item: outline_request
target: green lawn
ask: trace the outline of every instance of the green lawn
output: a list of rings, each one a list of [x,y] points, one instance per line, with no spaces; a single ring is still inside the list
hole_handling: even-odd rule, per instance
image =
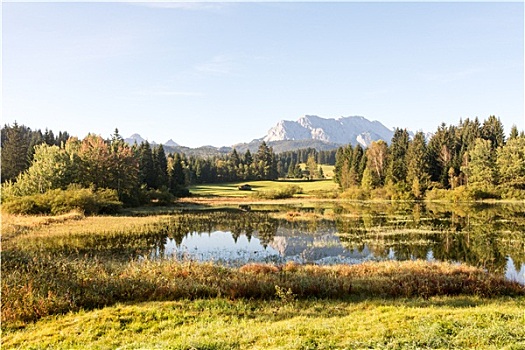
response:
[[[4,332],[2,336],[2,348],[33,349],[49,348],[58,349],[289,349],[450,349],[525,349],[525,297],[514,298],[482,299],[474,297],[436,297],[428,300],[415,299],[343,301],[331,300],[274,300],[270,301],[244,300],[231,300],[223,298],[141,303],[137,304],[120,304],[102,309],[45,318],[22,330]]]
[[[209,184],[197,185],[190,187],[190,191],[193,195],[200,196],[236,197],[248,197],[254,195],[254,193],[264,191],[273,191],[283,189],[289,186],[294,185],[301,187],[303,191],[303,196],[322,196],[338,190],[337,184],[331,179],[324,179],[326,180],[304,181],[296,180],[260,181],[250,181],[216,184]],[[252,187],[252,191],[241,191],[237,187],[244,184],[248,184]]]

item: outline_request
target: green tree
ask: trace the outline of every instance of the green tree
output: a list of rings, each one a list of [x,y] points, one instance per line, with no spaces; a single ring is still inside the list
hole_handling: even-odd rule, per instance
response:
[[[373,141],[370,145],[366,152],[367,158],[367,167],[370,171],[373,180],[372,181],[374,187],[379,187],[385,185],[385,178],[387,166],[388,152],[388,148],[387,144],[382,140],[377,141]]]
[[[277,168],[275,156],[272,148],[267,146],[267,144],[263,141],[259,147],[257,153],[255,157],[256,173],[259,178],[269,180],[273,180],[277,178]]]
[[[44,143],[35,147],[35,152],[32,164],[27,170],[19,175],[14,187],[13,194],[22,196],[43,193],[51,189],[66,188],[71,182],[72,169],[70,157],[64,150],[55,145],[51,146]]]
[[[515,139],[519,137],[519,133],[518,129],[516,125],[513,125],[510,132],[509,136],[509,140]]]
[[[389,165],[388,169],[387,178],[395,184],[402,182],[405,182],[407,175],[407,170],[406,157],[409,145],[409,135],[406,129],[402,130],[403,129],[396,128],[389,148],[389,159],[388,163]]]
[[[490,190],[496,182],[497,173],[495,153],[490,140],[477,138],[475,141],[472,148],[468,153],[468,161],[465,167],[462,169],[467,176],[467,181],[468,185],[485,190]]]
[[[429,172],[431,176],[431,180],[438,182],[442,185],[443,188],[450,188],[449,179],[449,169],[453,166],[453,162],[455,158],[456,150],[457,146],[456,141],[456,128],[452,126],[447,127],[445,123],[442,123],[436,132],[429,141],[428,148],[430,162],[429,165]]]
[[[503,124],[501,123],[500,119],[492,115],[486,120],[484,122],[481,129],[481,137],[486,140],[490,140],[493,149],[496,149],[501,146],[505,143],[505,136]]]
[[[154,162],[152,150],[149,142],[145,141],[140,144],[138,148],[139,176],[139,182],[149,188],[156,188],[157,184],[157,175]]]
[[[29,167],[29,161],[28,152],[30,140],[28,138],[27,129],[23,126],[18,125],[16,121],[12,126],[6,125],[2,131],[1,164],[1,180],[2,182],[15,180],[17,176]]]
[[[154,188],[168,187],[167,160],[163,145],[158,145],[153,148],[153,161],[154,171],[156,175],[155,184]]]
[[[423,195],[430,181],[430,176],[428,173],[428,156],[426,142],[424,134],[421,132],[417,132],[412,140],[409,144],[406,157],[407,167],[407,183],[411,188],[412,193],[415,198],[421,198]]]
[[[308,157],[306,164],[306,170],[308,174],[308,178],[311,180],[312,179],[314,179],[317,174],[317,163],[315,159],[314,155],[310,154]]]
[[[514,137],[509,139],[505,145],[497,150],[497,162],[500,178],[500,183],[505,184],[505,186],[510,186],[516,189],[525,190],[525,138],[518,137]]]

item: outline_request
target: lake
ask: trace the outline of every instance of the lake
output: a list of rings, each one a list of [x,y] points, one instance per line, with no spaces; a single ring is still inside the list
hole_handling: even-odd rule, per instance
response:
[[[149,251],[140,257],[204,261],[210,261],[231,266],[237,266],[251,262],[285,263],[289,261],[314,264],[359,263],[367,261],[420,259],[432,261],[444,261],[477,266],[494,273],[505,275],[507,279],[525,284],[525,204],[493,204],[459,205],[447,203],[341,203],[319,203],[313,206],[252,206],[248,212],[223,211],[179,214],[163,223],[163,233]]]

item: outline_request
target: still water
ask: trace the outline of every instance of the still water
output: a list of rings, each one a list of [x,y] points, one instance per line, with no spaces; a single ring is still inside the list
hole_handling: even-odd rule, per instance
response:
[[[468,206],[455,206],[435,204],[405,204],[401,205],[361,203],[333,204],[326,203],[311,207],[252,207],[252,211],[236,213],[225,212],[182,214],[166,222],[166,234],[147,255],[151,258],[172,258],[184,260],[209,261],[229,265],[237,266],[250,262],[265,262],[282,263],[290,261],[301,263],[325,264],[344,263],[354,264],[368,261],[423,259],[433,261],[446,261],[477,266],[492,272],[505,275],[507,279],[525,284],[525,206],[500,204]]]

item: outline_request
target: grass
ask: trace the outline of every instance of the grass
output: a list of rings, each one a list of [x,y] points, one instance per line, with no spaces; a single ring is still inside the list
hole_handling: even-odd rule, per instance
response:
[[[240,268],[228,268],[206,263],[182,262],[172,260],[152,261],[134,261],[118,264],[110,260],[71,258],[55,255],[28,255],[4,251],[2,269],[2,315],[3,327],[17,329],[46,316],[84,309],[94,309],[122,302],[135,302],[224,297],[231,300],[244,299],[274,299],[279,288],[302,300],[310,298],[341,299],[352,297],[383,298],[418,297],[427,298],[440,295],[474,295],[489,297],[525,295],[525,288],[477,268],[443,263],[432,263],[421,261],[367,263],[355,265],[324,266],[288,264],[281,266],[257,264],[246,265]]]
[[[298,197],[310,197],[331,195],[337,192],[338,188],[337,184],[331,179],[307,181],[296,180],[262,181],[250,181],[229,183],[217,184],[211,184],[197,185],[190,187],[190,192],[195,196],[233,197],[251,197],[256,193],[268,191],[279,191],[285,189],[291,185],[296,185],[302,188],[302,194]],[[252,186],[253,191],[241,191],[237,187],[246,183]]]
[[[2,348],[111,349],[115,348],[238,349],[409,348],[525,348],[525,287],[473,267],[454,264],[419,261],[368,263],[357,265],[318,266],[289,264],[283,265],[250,264],[237,269],[190,261],[118,259],[119,254],[150,249],[168,235],[175,235],[178,229],[187,232],[185,224],[197,221],[205,225],[231,224],[228,213],[211,213],[140,216],[85,216],[80,212],[54,216],[22,216],[2,214]],[[271,213],[243,213],[239,229],[248,223],[254,227],[270,222]],[[294,219],[317,218],[317,213],[287,212]]]
[[[298,300],[289,302],[280,300],[230,300],[222,298],[120,304],[93,311],[81,311],[60,316],[46,318],[22,330],[3,332],[2,343],[3,348],[33,349],[41,348],[68,349],[279,349],[434,349],[443,348],[466,349],[525,349],[525,298],[514,298],[483,299],[476,297],[434,297],[428,300],[415,298],[392,300]]]

